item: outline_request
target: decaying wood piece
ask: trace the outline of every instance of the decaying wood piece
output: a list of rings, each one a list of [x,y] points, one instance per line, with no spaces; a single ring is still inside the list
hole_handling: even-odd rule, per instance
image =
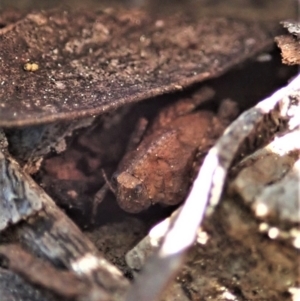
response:
[[[10,301],[14,300],[31,301],[59,301],[56,296],[50,293],[32,286],[30,284],[14,273],[12,271],[0,268],[0,291],[1,301]]]
[[[181,209],[181,207],[173,212],[171,216],[165,219],[161,222],[152,227],[147,236],[146,236],[134,247],[129,251],[127,253],[125,257],[127,265],[134,271],[140,271],[143,267],[146,262],[160,247],[162,243],[164,238],[177,216]]]
[[[22,171],[17,162],[7,154],[6,155],[0,151],[0,181],[1,185],[0,194],[0,231],[6,228],[10,224],[14,224],[41,210],[42,206],[41,198],[49,198],[45,193],[32,179],[32,178]]]
[[[34,174],[39,168],[43,157],[53,150],[55,150],[58,154],[66,149],[65,137],[72,136],[74,130],[90,126],[93,122],[95,118],[91,117],[66,122],[62,122],[38,125],[34,126],[17,129],[4,129],[6,137],[9,142],[9,147],[8,147],[10,154],[14,156],[22,166],[24,171],[30,174]]]
[[[44,204],[44,210],[40,211],[39,214],[30,218],[23,223],[18,225],[15,230],[18,238],[32,253],[49,261],[55,265],[62,266],[78,275],[81,278],[86,279],[100,289],[104,289],[109,295],[111,294],[114,301],[124,294],[129,284],[120,271],[100,255],[96,248],[80,230],[75,225],[72,221],[53,204]]]
[[[47,262],[33,256],[21,248],[16,244],[12,244],[10,245],[4,245],[0,246],[0,256],[6,259],[6,263],[9,269],[24,278],[28,281],[34,284],[47,289],[56,293],[56,294],[66,298],[72,298],[87,297],[92,289],[90,283],[85,282],[73,273],[69,271],[61,271],[56,269]]]
[[[293,120],[293,115],[298,117],[299,103],[294,98],[295,93],[299,95],[300,85],[300,76],[298,75],[289,85],[279,90],[268,98],[262,101],[253,108],[245,112],[235,121],[228,127],[224,134],[210,151],[206,157],[187,199],[176,220],[167,234],[163,243],[156,255],[151,258],[145,266],[143,271],[129,291],[126,300],[130,301],[137,300],[147,301],[156,300],[158,296],[179,269],[183,261],[186,251],[193,243],[199,227],[205,213],[211,215],[219,201],[220,197],[228,170],[234,160],[251,152],[267,141],[279,130],[290,126],[291,128],[299,127],[299,119],[298,124],[294,122],[288,123],[289,120]]]
[[[162,19],[154,19],[146,13],[138,10],[125,11],[107,10],[96,13],[90,12],[70,12],[58,10],[31,13],[15,23],[0,30],[0,68],[6,72],[1,74],[0,97],[0,126],[5,127],[24,126],[99,114],[125,104],[168,92],[177,91],[191,84],[220,75],[233,66],[264,50],[272,45],[272,33],[256,22],[251,23],[220,18],[209,18],[194,20],[181,16],[173,16]]]
[[[282,62],[285,64],[291,65],[300,64],[300,45],[299,34],[300,22],[284,21],[286,22],[282,22],[283,26],[289,31],[290,35],[282,35],[275,38],[275,40],[281,50],[282,58]]]
[[[291,36],[285,35],[287,36],[280,36],[275,39],[278,45],[281,50],[283,59],[282,60],[283,64],[294,65],[300,64],[300,54],[299,56],[300,50],[300,45],[299,40],[296,39]]]
[[[114,298],[118,298],[123,295],[129,284],[120,271],[101,256],[95,247],[68,217],[59,209],[48,195],[19,167],[18,163],[0,153],[1,157],[1,169],[2,181],[5,184],[1,190],[1,203],[3,207],[1,209],[1,230],[5,229],[9,223],[16,223],[21,220],[25,220],[12,230],[14,233],[13,237],[18,237],[19,241],[35,254],[53,263],[51,264],[62,266],[94,285],[100,291],[102,296],[107,296],[102,300],[111,300],[110,293]],[[5,145],[5,140],[2,140],[2,144]]]
[[[239,194],[245,203],[249,204],[257,217],[265,219],[270,218],[291,223],[300,223],[299,208],[299,195],[300,172],[299,168],[300,146],[300,132],[298,128],[296,130],[276,136],[272,142],[241,161],[232,171],[238,174],[230,184],[231,191]]]
[[[299,38],[300,36],[300,24],[299,22],[291,21],[286,21],[282,22],[283,27],[287,29],[289,33]]]

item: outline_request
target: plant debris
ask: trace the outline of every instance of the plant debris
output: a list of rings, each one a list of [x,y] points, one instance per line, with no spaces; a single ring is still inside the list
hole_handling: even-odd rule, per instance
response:
[[[196,18],[180,15],[156,18],[140,10],[122,10],[106,9],[93,12],[53,10],[33,12],[24,16],[16,14],[6,18],[1,15],[0,42],[0,66],[5,72],[0,79],[0,181],[3,185],[0,196],[0,294],[4,301],[15,299],[52,301],[65,300],[80,301],[159,300],[162,291],[182,266],[181,274],[165,293],[163,300],[233,299],[240,300],[260,298],[286,300],[288,294],[297,294],[296,248],[300,248],[298,222],[290,211],[296,208],[295,197],[296,189],[289,189],[289,202],[282,202],[288,197],[278,194],[278,190],[298,182],[297,142],[286,149],[285,157],[281,160],[289,168],[270,180],[272,185],[260,187],[257,194],[248,195],[243,188],[248,179],[243,178],[232,199],[225,189],[223,201],[219,202],[227,174],[230,188],[233,178],[238,179],[245,169],[253,167],[258,162],[263,149],[276,135],[281,142],[290,135],[297,137],[299,125],[299,78],[261,103],[245,112],[228,128],[208,154],[186,202],[165,222],[155,241],[149,235],[125,257],[134,270],[143,270],[131,287],[129,279],[135,274],[125,264],[123,256],[145,235],[147,229],[175,209],[152,206],[145,212],[131,217],[117,206],[113,195],[109,194],[96,210],[94,204],[107,189],[97,192],[103,183],[105,188],[112,185],[108,179],[125,153],[125,159],[145,137],[160,138],[162,129],[169,131],[176,124],[168,108],[174,107],[174,99],[186,105],[200,86],[168,96],[164,93],[178,91],[200,81],[217,77],[239,63],[269,48],[272,44],[275,27],[223,18]],[[246,79],[231,83],[230,76],[209,82],[217,92],[229,89],[249,108],[252,91],[251,76],[244,70]],[[228,111],[222,109],[215,115],[221,101],[229,97],[222,96],[197,108],[191,115],[204,113],[208,125],[218,116],[221,120],[228,117]],[[223,123],[220,131],[213,127],[205,139],[210,141],[195,159],[199,163],[225,127]],[[75,208],[79,214],[86,214],[84,224],[73,215],[76,225],[58,205],[65,209]],[[254,215],[249,207],[257,213],[257,199],[268,208],[266,216]],[[267,83],[288,77],[282,68],[274,78],[268,77]],[[83,233],[77,225],[93,225],[91,233]],[[206,223],[198,227],[206,211]],[[293,243],[293,249],[287,242],[286,232]],[[186,185],[193,176],[184,176]],[[38,171],[33,181],[29,174]],[[289,27],[297,37],[297,28]],[[183,266],[183,260],[187,253],[187,264]],[[157,146],[157,140],[151,139],[151,144]],[[269,271],[276,271],[276,275],[270,277]],[[260,72],[255,68],[255,77]],[[250,97],[241,96],[250,92]],[[186,250],[193,245],[188,255]],[[144,262],[152,254],[150,261]],[[128,104],[143,101],[134,105]]]
[[[207,18],[195,20],[182,16],[174,16],[162,19],[154,19],[142,11],[136,10],[126,11],[106,10],[95,13],[88,11],[72,12],[51,10],[30,13],[24,18],[13,24],[0,30],[0,68],[6,72],[1,75],[0,96],[0,126],[6,127],[31,125],[100,114],[126,104],[168,92],[178,91],[191,84],[220,75],[235,65],[272,46],[273,33],[259,24],[222,18]],[[33,63],[40,67],[34,72],[25,72],[22,66]]]
[[[299,29],[300,27],[299,22],[287,21],[283,22],[282,21],[283,26],[289,31],[290,35],[282,35],[275,38],[275,40],[281,50],[282,54],[282,60],[284,64],[293,65],[297,64],[298,66],[300,63],[300,46],[299,35],[300,31]]]

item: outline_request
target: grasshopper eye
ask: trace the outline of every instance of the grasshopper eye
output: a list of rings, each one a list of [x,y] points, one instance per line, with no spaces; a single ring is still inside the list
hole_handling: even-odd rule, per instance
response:
[[[111,183],[113,187],[117,187],[118,182],[117,179],[119,174],[120,173],[117,172],[113,173],[113,174],[111,178]]]

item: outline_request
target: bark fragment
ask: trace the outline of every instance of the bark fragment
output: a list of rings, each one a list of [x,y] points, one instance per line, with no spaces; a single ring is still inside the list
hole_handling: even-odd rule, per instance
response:
[[[32,180],[30,176],[23,172],[16,161],[13,158],[6,156],[0,150],[0,182],[1,186],[0,193],[0,210],[1,214],[0,219],[0,231],[6,228],[10,224],[14,224],[41,210],[42,206],[41,198],[49,198],[41,188]]]
[[[300,173],[299,166],[300,146],[300,132],[298,128],[296,130],[276,136],[272,142],[244,159],[231,171],[238,174],[230,185],[231,190],[239,194],[242,198],[244,202],[250,205],[255,214],[260,218],[271,218],[292,224],[300,222],[299,209],[299,191]]]
[[[21,276],[31,283],[35,284],[54,292],[59,295],[69,299],[86,295],[92,289],[89,285],[74,274],[68,271],[60,271],[56,269],[48,263],[41,260],[33,256],[21,248],[16,244],[9,245],[4,245],[0,246],[0,255],[5,258],[9,269]]]
[[[61,301],[57,297],[50,293],[32,286],[23,279],[16,274],[9,270],[4,269],[0,267],[0,291],[1,301],[21,300],[24,301]]]
[[[290,35],[282,35],[275,38],[275,40],[281,50],[282,56],[282,61],[284,64],[293,65],[299,65],[300,63],[300,43],[299,39],[300,33],[299,27],[300,29],[300,24],[299,22],[291,21],[284,21],[286,22],[282,22],[283,27],[287,28],[288,32],[289,30]]]
[[[3,185],[1,190],[1,230],[5,229],[9,223],[18,224],[12,231],[12,237],[17,237],[32,253],[49,261],[55,265],[62,266],[91,283],[108,297],[111,293],[113,299],[118,298],[124,294],[129,284],[120,271],[100,255],[97,249],[79,229],[55,204],[52,200],[19,166],[13,159],[7,158],[1,152],[1,172]]]

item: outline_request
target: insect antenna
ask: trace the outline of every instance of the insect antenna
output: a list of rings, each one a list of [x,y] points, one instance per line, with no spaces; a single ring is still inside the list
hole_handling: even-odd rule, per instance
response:
[[[94,197],[94,200],[92,208],[92,223],[95,223],[97,212],[97,210],[99,205],[104,199],[109,189],[110,190],[115,194],[116,194],[116,191],[111,184],[107,177],[107,175],[103,168],[101,171],[105,183],[96,193]]]
[[[104,169],[101,169],[101,171],[103,178],[105,181],[104,187],[106,185],[109,190],[111,190],[116,196],[116,191],[114,187],[112,186],[111,182],[108,178],[106,173]],[[102,189],[101,187],[100,191]]]

